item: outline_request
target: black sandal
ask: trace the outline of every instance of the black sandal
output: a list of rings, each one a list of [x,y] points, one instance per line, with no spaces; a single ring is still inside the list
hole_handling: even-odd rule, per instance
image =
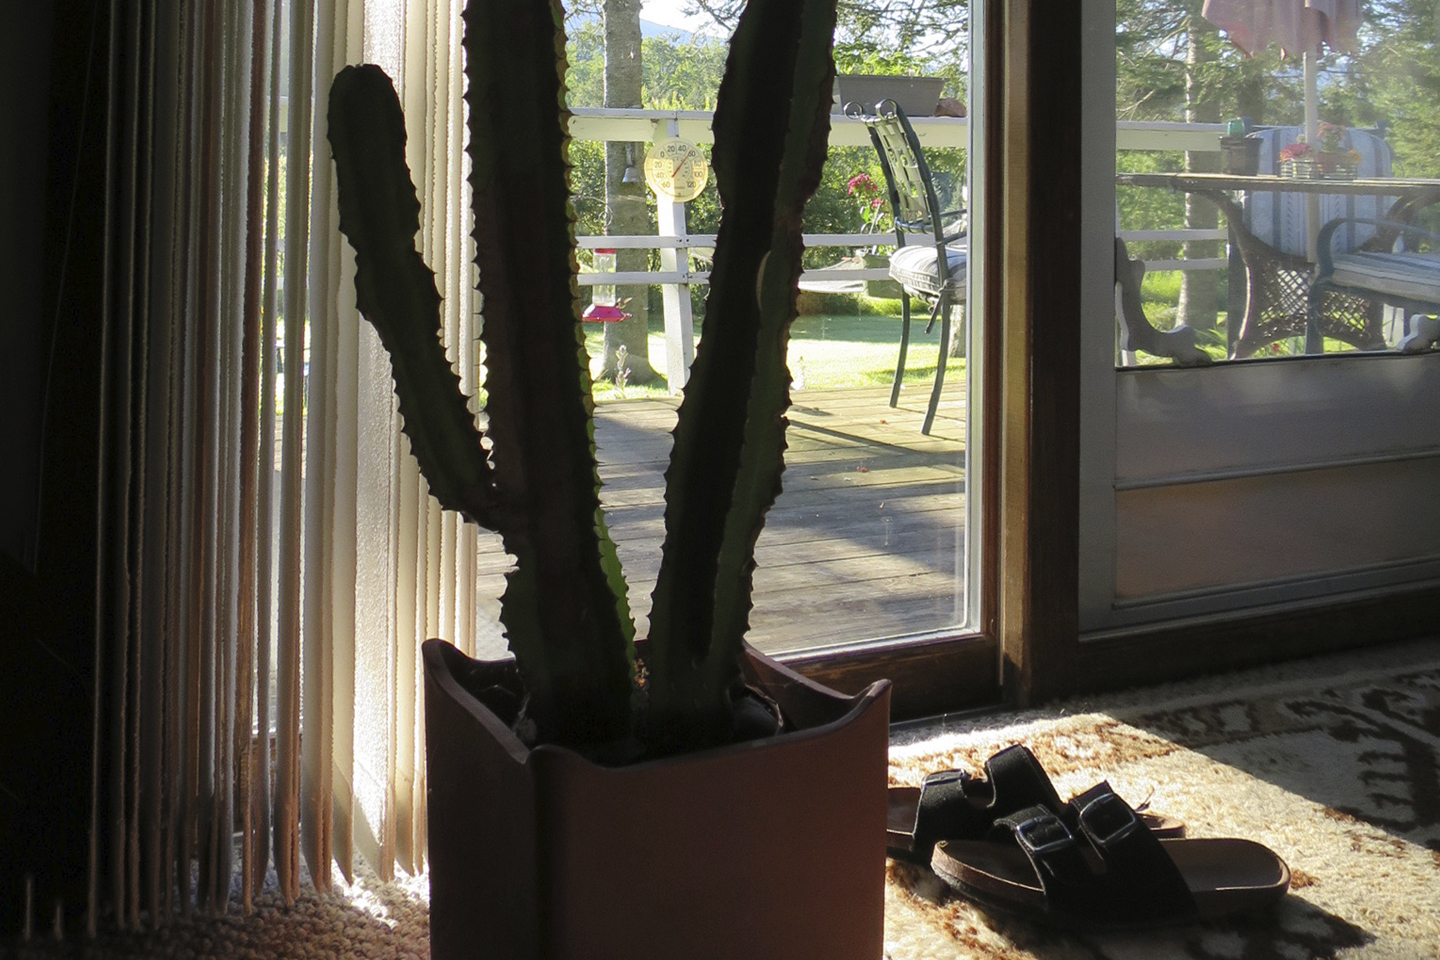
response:
[[[995,820],[991,840],[946,840],[935,845],[931,865],[935,873],[958,893],[982,905],[1068,929],[1089,930],[1130,929],[1210,920],[1268,906],[1283,897],[1291,879],[1287,865],[1274,852],[1255,842],[1238,839],[1160,839],[1144,827],[1135,812],[1103,782],[1073,799],[1063,817],[1042,806],[1033,806]]]
[[[1042,806],[1058,816],[1066,815],[1067,805],[1061,801],[1042,766],[1027,747],[1017,744],[996,753],[985,762],[985,778],[978,778],[962,770],[941,771],[927,776],[922,787],[890,787],[887,830],[887,855],[894,859],[928,866],[935,842],[948,839],[984,839],[996,820],[1029,806]],[[1186,835],[1183,822],[1147,812],[1136,814],[1141,822],[1159,837],[1176,838]]]

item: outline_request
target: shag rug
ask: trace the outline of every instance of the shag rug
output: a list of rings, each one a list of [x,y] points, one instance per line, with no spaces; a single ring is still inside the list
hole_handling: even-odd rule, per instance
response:
[[[1238,836],[1262,842],[1285,858],[1293,873],[1292,891],[1276,909],[1238,921],[1125,935],[1065,936],[1035,924],[986,913],[955,896],[927,869],[890,862],[886,890],[886,960],[1416,960],[1440,959],[1440,640],[1321,658],[1125,694],[1070,702],[1040,711],[948,720],[898,731],[891,752],[891,782],[916,785],[927,772],[959,766],[978,771],[991,753],[1014,742],[1027,744],[1067,797],[1105,778],[1129,801],[1185,821],[1192,836]],[[248,917],[233,907],[226,915],[178,918],[157,931],[105,935],[94,941],[0,938],[0,956],[28,960],[127,958],[384,958],[428,958],[428,886],[424,876],[383,881],[362,869],[353,883],[320,894],[308,886],[298,902],[286,908],[272,884]]]

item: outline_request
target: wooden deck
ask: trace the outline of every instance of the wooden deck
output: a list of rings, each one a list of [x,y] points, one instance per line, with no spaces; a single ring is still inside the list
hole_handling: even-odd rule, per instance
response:
[[[751,638],[761,649],[776,652],[942,629],[963,619],[964,386],[958,382],[946,391],[931,437],[919,434],[928,387],[910,387],[897,410],[888,407],[888,388],[796,392],[791,410],[784,489],[758,542]],[[667,467],[677,400],[632,400],[603,403],[597,408],[597,437],[608,522],[631,585],[630,602],[644,636],[663,531],[663,471]],[[508,560],[494,537],[483,538],[478,591],[482,620],[494,623]],[[482,646],[503,642],[493,633]]]

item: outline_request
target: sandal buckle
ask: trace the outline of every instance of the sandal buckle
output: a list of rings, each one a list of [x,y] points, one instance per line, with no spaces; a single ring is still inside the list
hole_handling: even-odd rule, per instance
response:
[[[1032,817],[1014,825],[1014,833],[1018,842],[1031,856],[1042,857],[1067,849],[1075,844],[1074,837],[1062,821],[1053,815],[1046,814]]]
[[[1105,793],[1093,798],[1079,810],[1078,818],[1086,833],[1096,845],[1105,848],[1124,840],[1140,827],[1140,823],[1134,812],[1126,803],[1113,793]]]

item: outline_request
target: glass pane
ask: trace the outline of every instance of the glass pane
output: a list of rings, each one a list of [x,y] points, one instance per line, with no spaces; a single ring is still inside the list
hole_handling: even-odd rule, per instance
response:
[[[929,331],[930,304],[914,298],[908,355],[895,406],[890,403],[902,332],[902,290],[888,275],[888,257],[897,244],[884,173],[863,122],[843,116],[838,99],[823,182],[805,214],[807,272],[789,348],[792,402],[783,489],[758,543],[751,640],[770,653],[952,630],[966,621],[967,326],[963,272],[952,281],[952,323],[942,387],[929,435],[922,433],[940,361],[942,316]],[[631,588],[629,599],[643,637],[663,539],[664,475],[691,343],[703,351],[706,281],[721,207],[712,174],[692,200],[670,204],[648,180],[656,164],[709,163],[711,115],[738,3],[705,3],[711,14],[687,15],[685,0],[646,0],[638,26],[583,13],[569,18],[569,104],[576,115],[572,153],[582,298],[590,303],[585,342],[591,355],[604,502]],[[967,126],[968,19],[963,4],[911,4],[876,20],[845,12],[836,50],[841,73],[934,78],[929,84],[902,81],[892,94],[910,109],[943,211],[964,211]],[[639,76],[606,69],[605,46],[631,42],[639,35]],[[498,554],[482,562],[481,604],[496,611],[505,559]],[[909,232],[906,241],[935,247],[934,236]]]
[[[1426,194],[1440,170],[1440,59],[1436,55],[1436,5],[1431,2],[1337,2],[1329,19],[1302,2],[1118,0],[1116,10],[1118,225],[1131,257],[1147,262],[1144,279],[1121,325],[1116,357],[1120,365],[1276,357],[1392,348],[1430,327],[1415,318],[1434,314],[1435,284],[1420,267],[1419,284],[1361,291],[1320,283],[1312,310],[1310,293],[1320,261],[1318,242],[1322,226],[1339,218],[1383,218],[1394,212],[1422,226],[1436,224],[1435,211],[1397,209],[1395,201]],[[1334,255],[1396,251],[1397,235],[1353,220],[1326,234]],[[1399,245],[1412,251],[1430,249],[1420,234],[1400,234]]]

